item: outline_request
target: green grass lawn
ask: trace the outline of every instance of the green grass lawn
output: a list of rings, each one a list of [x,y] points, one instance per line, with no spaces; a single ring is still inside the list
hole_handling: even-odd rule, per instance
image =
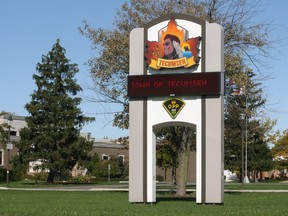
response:
[[[245,184],[243,185],[239,183],[229,183],[225,184],[224,188],[228,190],[264,190],[288,190],[288,184],[286,183],[280,183],[274,182],[276,183],[271,182],[265,183],[267,182],[261,182],[259,183],[255,183]]]
[[[36,188],[55,187],[59,187],[68,186],[66,187],[78,185],[80,186],[83,185],[96,185],[94,186],[101,185],[120,185],[119,180],[111,180],[109,183],[106,179],[106,181],[103,181],[103,180],[96,183],[86,183],[80,184],[82,183],[77,184],[73,183],[67,183],[63,182],[63,183],[60,182],[52,184],[48,184],[44,181],[37,181],[37,183],[36,184],[35,180],[24,180],[20,181],[13,181],[9,182],[8,187],[11,188]],[[7,183],[5,182],[0,182],[0,187],[7,187]],[[123,185],[122,183],[121,185]]]
[[[131,215],[135,216],[142,215],[162,215],[166,216],[173,215],[218,215],[258,215],[288,215],[287,201],[288,199],[288,193],[225,193],[224,205],[200,205],[195,203],[195,195],[193,192],[188,198],[176,198],[169,192],[157,193],[157,204],[132,204],[128,202],[128,192],[106,192],[84,191],[79,192],[71,191],[31,191],[9,190],[0,190],[0,215],[3,216],[60,216],[65,215],[69,216],[76,215],[82,216],[89,215],[105,215],[110,216]]]

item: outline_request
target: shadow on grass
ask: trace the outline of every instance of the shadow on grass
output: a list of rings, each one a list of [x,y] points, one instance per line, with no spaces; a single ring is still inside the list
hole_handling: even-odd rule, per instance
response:
[[[227,192],[224,192],[227,194],[237,196],[242,195],[244,194],[240,192],[236,192],[231,191]]]
[[[163,193],[159,193],[158,191],[156,199],[156,203],[163,202],[176,202],[180,201],[181,202],[195,202],[196,204],[196,194],[195,192],[189,193],[187,193],[187,196],[182,197],[177,196],[176,193],[169,192]],[[224,192],[226,193],[233,196],[240,196],[244,194],[240,192],[234,192],[230,191],[232,192]]]
[[[164,201],[165,202],[176,202],[180,201],[187,202],[196,202],[196,198],[195,193],[187,193],[187,195],[185,196],[177,196],[175,192],[165,192],[159,193],[158,191],[156,199],[156,203]]]
[[[196,198],[194,197],[159,197],[161,198],[156,198],[156,203],[163,202],[174,202],[178,201],[176,202],[180,201],[183,202],[181,201],[188,202],[196,202]]]

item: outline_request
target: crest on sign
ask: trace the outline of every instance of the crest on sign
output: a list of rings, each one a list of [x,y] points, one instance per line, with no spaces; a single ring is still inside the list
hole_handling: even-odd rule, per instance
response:
[[[147,65],[151,68],[158,70],[165,68],[189,68],[193,66],[198,64],[200,59],[199,56],[199,48],[201,37],[187,38],[188,30],[178,25],[174,18],[172,17],[169,22],[167,26],[163,28],[158,30],[158,41],[146,41],[146,51],[145,56]]]

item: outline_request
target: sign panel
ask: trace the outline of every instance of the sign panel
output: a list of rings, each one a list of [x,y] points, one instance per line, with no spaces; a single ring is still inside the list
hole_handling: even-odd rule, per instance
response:
[[[131,98],[143,98],[147,97],[168,96],[186,96],[191,95],[195,96],[208,95],[221,95],[221,72],[208,72],[210,73],[178,74],[180,75],[174,74],[150,75],[144,75],[128,76],[128,96]]]

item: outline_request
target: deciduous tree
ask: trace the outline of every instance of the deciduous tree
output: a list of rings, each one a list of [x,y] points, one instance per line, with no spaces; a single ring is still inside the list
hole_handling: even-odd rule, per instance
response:
[[[4,144],[7,142],[7,129],[6,129],[8,125],[6,125],[8,124],[4,122],[3,124],[0,124],[0,144],[4,145],[4,148],[5,146]],[[0,112],[0,116],[5,116],[3,115],[8,114],[6,112],[2,111]]]
[[[272,140],[273,145],[274,143],[273,151],[273,155],[275,163],[275,168],[281,171],[288,168],[288,130],[286,130],[282,132],[278,131],[275,135]]]

